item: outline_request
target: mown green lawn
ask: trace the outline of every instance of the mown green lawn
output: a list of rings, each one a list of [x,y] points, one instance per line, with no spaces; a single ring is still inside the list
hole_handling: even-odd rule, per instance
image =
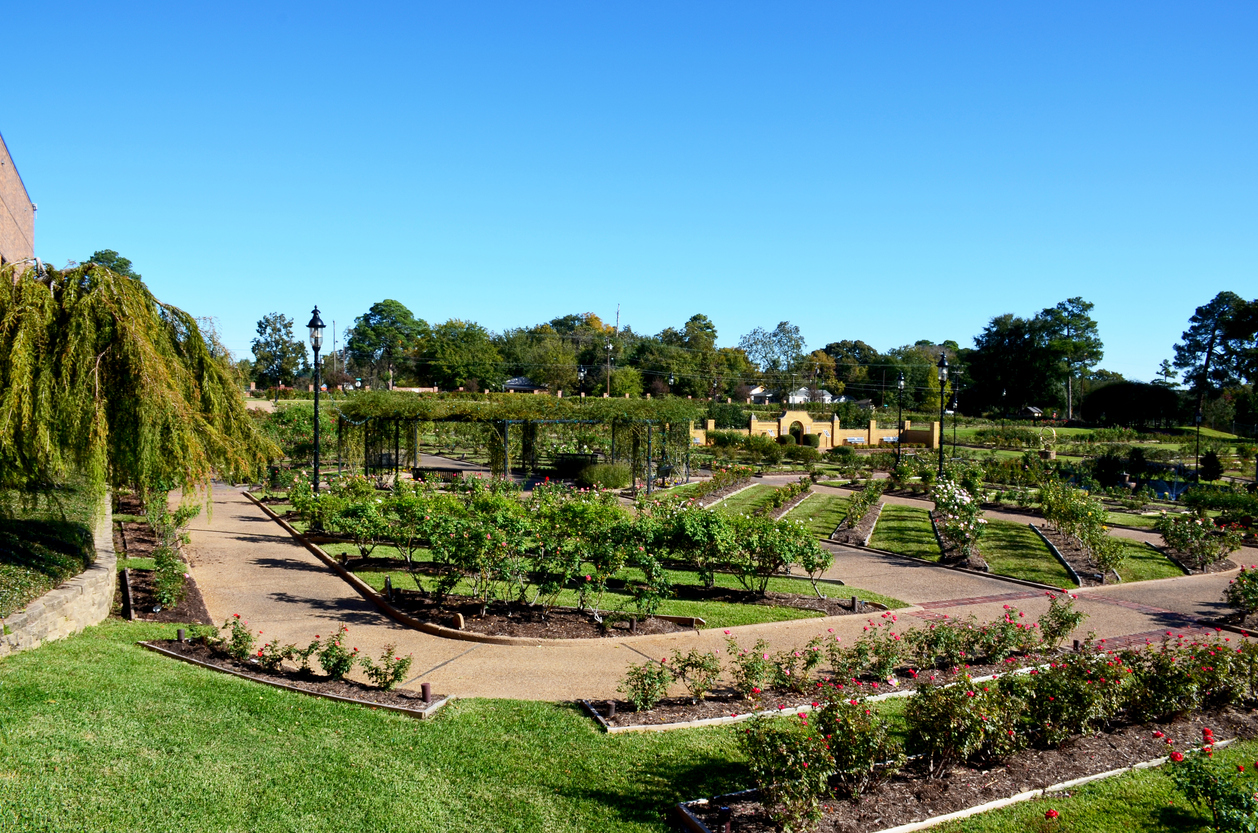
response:
[[[870,541],[870,547],[934,561],[940,558],[938,542],[931,527],[928,510],[924,508],[886,504],[883,509]]]
[[[1191,833],[1211,830],[1208,813],[1190,804],[1182,793],[1176,792],[1163,767],[1131,773],[1090,784],[1059,794],[1017,804],[935,828],[942,833],[1008,833],[1012,831],[1057,831],[1075,833],[1112,833],[1119,830],[1134,833]],[[1253,761],[1258,752],[1258,742],[1249,741],[1235,744],[1215,752],[1212,763],[1225,773],[1244,764],[1248,781],[1258,793],[1258,779],[1254,775]],[[1051,809],[1059,814],[1055,820],[1047,821],[1044,814]]]
[[[85,487],[73,485],[52,493],[31,495],[8,491],[0,492],[0,571],[0,617],[6,617],[23,608],[30,602],[84,571],[95,558],[91,526],[94,501]]]
[[[575,705],[501,700],[458,700],[430,721],[312,698],[196,668],[137,648],[136,639],[173,638],[175,627],[110,621],[79,636],[0,660],[0,830],[28,833],[169,831],[173,833],[367,831],[668,831],[663,814],[674,802],[746,786],[746,772],[729,728],[609,736],[599,733]]]
[[[731,603],[670,598],[661,603],[658,613],[665,615],[696,617],[704,620],[707,628],[727,628],[741,625],[819,617],[819,612],[790,607]],[[370,564],[355,563],[351,566],[357,576],[377,590],[383,590],[385,577],[389,575],[393,588],[409,590],[417,589],[411,573],[392,569],[372,569]],[[863,601],[879,603],[893,609],[906,607],[903,601],[845,585],[840,587],[820,585],[821,592],[829,596],[859,596]],[[816,595],[807,579],[776,577],[770,579],[767,589],[772,592],[792,593],[810,596]],[[632,615],[635,611],[633,598],[626,593],[607,591],[597,603],[600,610],[622,612]],[[674,587],[699,584],[698,575],[693,571],[675,569],[667,571]],[[579,596],[575,590],[569,589],[561,593],[558,600],[559,606],[578,606]],[[718,572],[715,578],[718,586],[736,588],[742,587],[733,575]],[[629,567],[617,574],[614,578],[630,581],[642,579],[641,571]],[[458,595],[470,592],[470,587],[462,582],[452,591]],[[430,578],[425,578],[425,589],[431,589],[434,583]]]
[[[819,537],[829,537],[844,519],[847,505],[847,498],[834,494],[814,492],[784,516],[784,519],[803,522],[813,534]]]
[[[1156,549],[1143,542],[1122,538],[1127,554],[1127,559],[1118,570],[1120,577],[1126,582],[1178,577],[1184,576],[1183,571]]]
[[[767,506],[772,497],[775,487],[764,484],[755,484],[720,501],[714,506],[719,511],[731,514],[752,514],[757,510]]]
[[[1063,588],[1075,586],[1065,568],[1055,558],[1041,539],[1025,524],[1008,521],[990,520],[979,545],[980,551],[994,573]]]

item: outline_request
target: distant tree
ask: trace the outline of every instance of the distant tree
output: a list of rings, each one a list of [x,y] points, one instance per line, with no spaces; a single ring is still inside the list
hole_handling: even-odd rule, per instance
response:
[[[1211,449],[1202,454],[1200,461],[1199,473],[1199,479],[1211,482],[1218,480],[1223,476],[1224,470],[1218,454],[1215,450]]]
[[[968,368],[969,383],[965,396],[967,412],[992,411],[1004,414],[1015,412],[1026,406],[1055,407],[1060,400],[1058,392],[1064,368],[1059,355],[1050,345],[1051,330],[1042,316],[1026,319],[1010,314],[994,317],[974,340],[975,348],[964,353]]]
[[[422,340],[414,356],[416,375],[430,380],[440,387],[447,390],[467,385],[473,379],[483,386],[494,387],[500,385],[504,379],[502,358],[490,333],[478,323],[451,319],[433,328]]]
[[[292,384],[297,375],[308,373],[309,367],[305,344],[293,338],[293,320],[277,311],[263,316],[256,324],[257,336],[250,342],[254,357],[253,370],[253,380],[261,387],[272,387],[283,384]]]
[[[1048,347],[1059,355],[1065,367],[1067,420],[1073,419],[1074,388],[1073,383],[1075,375],[1094,366],[1103,357],[1103,345],[1099,336],[1097,324],[1089,315],[1095,305],[1076,296],[1044,310],[1040,314],[1047,327]]]
[[[1153,381],[1152,384],[1171,389],[1178,387],[1177,374],[1169,360],[1163,359],[1156,374],[1158,378]]]
[[[417,320],[406,306],[395,300],[387,299],[372,305],[368,312],[356,319],[352,328],[347,332],[346,349],[354,364],[360,368],[369,369],[375,377],[387,373],[389,387],[393,387],[393,378],[397,363],[404,354],[416,347],[421,337],[428,332],[428,325],[422,320]]]
[[[1162,385],[1123,381],[1100,386],[1088,392],[1082,399],[1080,410],[1082,418],[1094,424],[1107,425],[1119,425],[1136,428],[1173,425],[1178,417],[1180,404],[1178,394]]]
[[[757,328],[742,337],[738,346],[763,374],[768,387],[782,393],[792,385],[794,376],[800,372],[804,357],[803,350],[805,343],[798,327],[783,320],[772,332]]]
[[[86,260],[85,264],[95,263],[104,266],[117,274],[139,280],[142,276],[132,268],[132,261],[119,255],[119,253],[113,250],[106,249],[96,251]]]
[[[1244,352],[1247,345],[1237,337],[1243,334],[1234,319],[1246,316],[1249,304],[1233,292],[1219,292],[1208,304],[1197,307],[1189,322],[1189,328],[1181,334],[1182,342],[1175,345],[1174,366],[1184,371],[1184,381],[1197,396],[1199,404],[1207,392],[1238,382],[1239,358]]]

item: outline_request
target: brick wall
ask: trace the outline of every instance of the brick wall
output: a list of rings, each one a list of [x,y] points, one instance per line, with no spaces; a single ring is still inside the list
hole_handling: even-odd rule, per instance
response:
[[[34,222],[35,210],[15,165],[0,135],[0,263],[10,263],[34,257]]]

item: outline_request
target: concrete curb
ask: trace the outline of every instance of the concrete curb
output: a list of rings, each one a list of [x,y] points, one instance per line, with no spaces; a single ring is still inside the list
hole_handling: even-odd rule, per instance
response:
[[[1080,576],[1059,551],[1055,544],[1046,537],[1036,524],[1028,523],[1028,525],[1045,544],[1053,555],[1067,571],[1073,581],[1082,588],[1083,584]]]
[[[313,691],[296,686],[260,678],[231,669],[224,668],[189,657],[184,656],[156,645],[143,641],[136,644],[156,653],[206,669],[262,684],[315,697],[401,713],[420,719],[428,719],[454,698],[450,697],[441,698],[422,710],[371,702],[355,698]]]
[[[949,822],[958,820],[1051,794],[1065,791],[1090,783],[1137,771],[1159,767],[1168,761],[1169,757],[1161,757],[1129,766],[1055,784],[1042,788],[1027,791],[1008,797],[919,821],[882,829],[870,833],[913,833]],[[689,807],[695,805],[706,805],[713,803],[705,798],[677,804],[674,809],[679,820],[685,828],[693,833],[712,833],[714,832],[690,812]],[[715,797],[713,801],[755,793],[754,789]],[[1235,742],[1235,738],[1213,743],[1215,749],[1223,748]]]

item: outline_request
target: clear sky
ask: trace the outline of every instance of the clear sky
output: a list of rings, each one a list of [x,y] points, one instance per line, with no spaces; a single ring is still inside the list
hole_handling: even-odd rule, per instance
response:
[[[698,3],[74,3],[10,0],[1,7],[0,129],[37,204],[36,253],[56,266],[109,247],[132,259],[157,297],[218,321],[227,346],[247,357],[256,319],[277,309],[304,323],[314,302],[342,329],[377,300],[394,297],[431,322],[463,317],[497,330],[590,310],[649,334],[705,312],[728,346],[753,327],[793,321],[813,348],[848,337],[886,349],[920,339],[970,341],[993,315],[1028,315],[1075,294],[1095,303],[1108,369],[1148,380],[1197,307],[1223,289],[1258,298],[1258,3]]]

